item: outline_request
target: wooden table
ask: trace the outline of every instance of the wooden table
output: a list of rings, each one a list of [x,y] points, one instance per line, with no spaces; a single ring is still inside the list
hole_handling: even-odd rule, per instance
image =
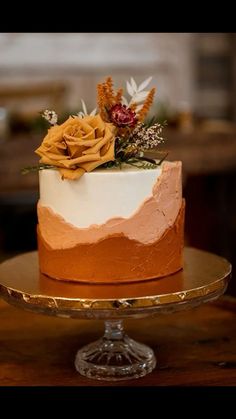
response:
[[[236,385],[236,299],[224,296],[214,303],[209,303],[195,309],[144,320],[130,320],[125,322],[127,331],[131,337],[149,345],[154,349],[157,359],[157,368],[150,374],[140,379],[115,383],[100,382],[80,376],[74,369],[73,358],[79,347],[100,337],[103,329],[103,321],[72,320],[49,317],[20,310],[0,300],[0,386],[7,386],[112,386],[229,386]]]

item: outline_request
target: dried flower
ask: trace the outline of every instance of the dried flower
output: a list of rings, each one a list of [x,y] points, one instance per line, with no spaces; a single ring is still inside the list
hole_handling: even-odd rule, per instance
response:
[[[119,89],[118,90],[116,94],[116,98],[115,96],[116,103],[120,103],[122,98],[123,89],[121,88]]]
[[[122,96],[122,91],[118,90],[117,94],[115,95],[113,88],[113,82],[111,77],[110,76],[104,81],[106,82],[97,85],[98,97],[98,106],[100,111],[101,117],[102,117],[104,121],[109,122],[109,117],[108,119],[107,111],[113,106],[117,103],[117,99],[119,101],[120,96]]]
[[[110,119],[112,123],[119,127],[134,127],[137,122],[136,114],[131,109],[126,107],[126,105],[116,104],[110,109],[109,114]]]
[[[109,123],[105,123],[101,118],[99,114],[95,116],[86,116],[82,119],[78,117],[70,117],[62,124],[50,128],[41,145],[35,152],[42,158],[39,163],[57,167],[61,174],[63,179],[79,179],[85,172],[89,172],[93,170],[97,167],[115,158],[114,153],[115,137],[114,133],[115,127]]]
[[[145,124],[140,123],[139,122],[133,131],[129,139],[130,143],[135,145],[138,149],[142,151],[146,150],[151,149],[158,146],[159,144],[164,142],[164,140],[162,136],[161,135],[163,127],[161,124],[157,123],[152,126],[148,128],[143,125]]]
[[[138,113],[138,118],[140,122],[144,120],[153,102],[155,93],[155,88],[152,88],[149,93],[142,107]]]
[[[51,125],[55,125],[57,124],[58,116],[55,111],[51,110],[46,110],[41,113],[41,114],[44,119],[48,121]]]
[[[104,121],[108,122],[109,120],[108,118],[106,109],[107,103],[106,94],[105,96],[104,88],[103,84],[98,84],[97,87],[98,99],[97,97],[98,106],[100,113],[101,116]]]

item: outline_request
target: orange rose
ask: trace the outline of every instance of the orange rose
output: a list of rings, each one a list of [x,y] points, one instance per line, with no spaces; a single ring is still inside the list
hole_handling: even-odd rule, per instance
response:
[[[72,179],[76,179],[82,176],[85,172],[89,172],[106,162],[114,160],[115,127],[111,123],[107,123],[102,120],[99,114],[95,116],[85,116],[84,118],[74,117],[69,117],[63,124],[54,126],[50,128],[40,147],[35,151],[41,158],[40,163],[51,165],[58,167],[63,178]]]

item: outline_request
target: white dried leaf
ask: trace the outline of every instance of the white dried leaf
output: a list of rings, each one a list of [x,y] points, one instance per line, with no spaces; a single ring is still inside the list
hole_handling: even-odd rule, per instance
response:
[[[127,81],[126,83],[127,91],[131,97],[133,96],[135,92],[132,87],[130,83]]]
[[[139,86],[137,91],[140,92],[145,88],[146,88],[151,81],[152,80],[152,76],[148,78],[143,81]]]
[[[126,105],[128,108],[128,103],[127,99],[123,96],[122,95],[121,101],[122,105]]]
[[[140,92],[135,95],[132,99],[132,103],[138,103],[136,104],[143,102],[147,97],[149,93],[148,91],[142,91],[144,92]]]
[[[137,85],[133,77],[131,77],[131,83],[130,83],[132,87],[134,92],[136,93],[137,91]]]
[[[81,102],[84,115],[87,115],[87,108],[83,99],[81,99]]]
[[[95,116],[97,111],[97,108],[95,108],[90,114],[90,116]]]

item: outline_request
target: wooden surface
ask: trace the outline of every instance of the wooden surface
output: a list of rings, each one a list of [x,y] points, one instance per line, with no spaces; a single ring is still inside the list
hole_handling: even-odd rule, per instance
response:
[[[100,382],[82,377],[75,371],[73,363],[76,352],[81,346],[90,342],[101,336],[103,329],[102,321],[76,320],[54,318],[19,310],[0,300],[0,386],[39,386],[43,385],[52,386],[159,386],[179,385],[190,386],[219,386],[236,385],[236,299],[224,296],[216,302],[207,304],[191,310],[144,320],[130,320],[125,322],[126,330],[132,338],[149,345],[154,349],[157,359],[157,368],[150,374],[140,379],[115,383]]]

